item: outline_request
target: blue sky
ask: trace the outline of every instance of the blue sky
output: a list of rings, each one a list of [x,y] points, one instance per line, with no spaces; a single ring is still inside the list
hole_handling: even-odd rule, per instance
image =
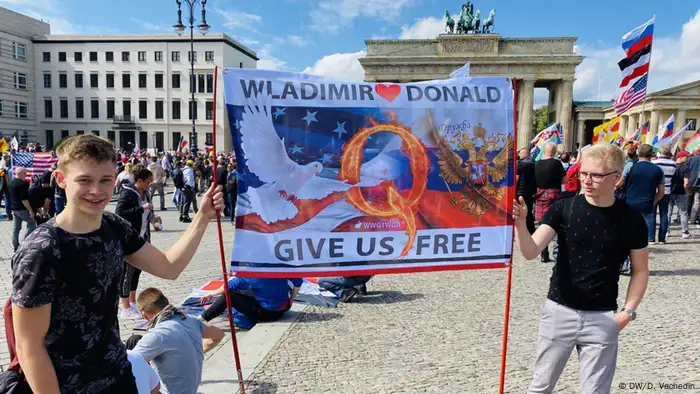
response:
[[[363,73],[356,58],[364,56],[365,38],[430,38],[442,31],[444,10],[457,11],[462,1],[441,0],[208,0],[208,22],[214,31],[227,33],[256,51],[261,59],[259,68],[312,72],[352,79],[362,79]],[[483,21],[491,8],[497,9],[495,32],[507,37],[543,37],[578,36],[577,50],[587,58],[577,70],[575,93],[577,99],[598,99],[598,85],[602,77],[601,98],[608,99],[615,94],[619,76],[616,64],[623,53],[619,46],[620,36],[648,19],[656,12],[657,17],[650,89],[656,90],[700,78],[700,4],[692,1],[675,1],[664,3],[648,0],[636,0],[633,8],[629,2],[592,0],[584,2],[544,0],[529,2],[506,0],[477,1],[474,7],[481,9]],[[175,0],[0,0],[0,5],[51,22],[53,33],[163,33],[172,31],[171,26],[176,20]]]

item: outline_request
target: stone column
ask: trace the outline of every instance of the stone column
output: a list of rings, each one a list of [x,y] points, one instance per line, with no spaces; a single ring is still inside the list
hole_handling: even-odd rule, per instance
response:
[[[564,150],[571,152],[574,140],[573,135],[573,130],[571,126],[573,91],[573,80],[562,80],[557,93],[557,122],[561,124],[564,136]]]
[[[684,127],[686,123],[686,112],[688,112],[684,109],[679,109],[676,114],[675,121],[675,127],[674,131],[677,131]],[[684,135],[681,135],[678,144],[682,149],[685,140]]]
[[[650,125],[648,135],[648,140],[642,141],[640,142],[644,143],[648,143],[652,141],[653,139],[657,134],[659,126],[659,122],[661,114],[660,111],[656,110],[652,110],[651,112],[650,121]]]
[[[620,130],[620,134],[625,137],[629,137],[629,136],[633,135],[636,130],[638,122],[641,116],[641,114],[632,114],[631,116],[630,114],[627,124],[627,128],[625,131],[621,126]]]
[[[529,147],[530,137],[532,126],[533,105],[534,95],[534,80],[521,80],[519,85],[518,98],[518,106],[519,110],[518,123],[518,134],[517,149]]]
[[[620,130],[621,134],[624,134],[625,133],[627,129],[627,125],[629,120],[629,115],[623,115],[621,116],[620,125]]]
[[[577,122],[577,137],[576,141],[577,141],[579,145],[579,149],[583,147],[585,142],[585,120],[580,118],[579,118]]]

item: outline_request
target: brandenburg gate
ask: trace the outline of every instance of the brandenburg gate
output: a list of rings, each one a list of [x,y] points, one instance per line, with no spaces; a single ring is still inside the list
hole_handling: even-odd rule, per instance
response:
[[[367,82],[396,82],[400,83],[449,78],[449,74],[470,61],[470,74],[474,76],[509,76],[517,79],[517,99],[518,148],[529,146],[533,117],[533,99],[535,87],[547,88],[549,92],[549,121],[561,123],[564,133],[564,150],[571,151],[576,140],[571,126],[574,76],[576,66],[584,59],[574,52],[575,37],[550,38],[505,38],[495,34],[442,34],[432,39],[366,40],[367,56],[359,61],[364,68]]]

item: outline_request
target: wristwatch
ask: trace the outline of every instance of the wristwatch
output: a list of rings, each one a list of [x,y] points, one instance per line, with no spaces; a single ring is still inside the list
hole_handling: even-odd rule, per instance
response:
[[[632,322],[633,321],[636,319],[636,311],[632,310],[629,310],[625,308],[623,308],[622,307],[621,312],[626,312],[630,317]]]

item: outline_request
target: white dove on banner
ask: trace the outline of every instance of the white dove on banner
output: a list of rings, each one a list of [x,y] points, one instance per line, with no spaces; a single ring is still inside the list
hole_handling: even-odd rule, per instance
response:
[[[258,97],[257,102],[251,102],[245,107],[240,124],[242,147],[250,172],[256,175],[265,184],[257,188],[249,188],[247,193],[251,211],[258,214],[268,224],[283,220],[294,218],[299,212],[293,202],[297,199],[321,199],[335,192],[346,191],[354,186],[343,181],[320,177],[323,167],[319,161],[303,165],[296,163],[288,156],[284,141],[277,134],[274,127],[271,111],[271,95],[265,97]]]

